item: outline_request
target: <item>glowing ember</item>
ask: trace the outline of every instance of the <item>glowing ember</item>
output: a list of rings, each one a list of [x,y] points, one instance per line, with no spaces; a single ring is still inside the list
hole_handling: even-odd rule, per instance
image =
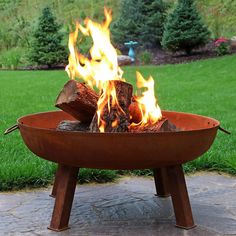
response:
[[[78,23],[76,25],[76,31],[69,34],[69,48],[70,54],[69,59],[69,63],[66,68],[67,73],[71,79],[79,78],[84,80],[92,89],[95,85],[100,90],[101,94],[97,104],[97,109],[98,125],[100,132],[105,132],[106,123],[102,118],[103,113],[106,106],[108,106],[109,113],[112,106],[116,108],[118,114],[124,112],[119,104],[116,94],[116,90],[114,86],[113,80],[119,80],[126,81],[122,78],[123,72],[118,65],[117,55],[116,50],[111,43],[109,26],[112,20],[111,11],[104,8],[105,19],[102,24],[95,22],[88,18],[84,21],[85,27]],[[148,89],[142,93],[141,97],[136,98],[142,113],[142,121],[138,124],[131,124],[134,125],[139,125],[143,126],[147,124],[153,124],[159,121],[162,117],[160,108],[157,104],[154,92],[154,81],[151,76],[148,81],[144,80],[140,73],[137,72],[137,86],[139,89],[144,88]],[[76,47],[76,43],[80,32],[84,36],[92,37],[93,45],[90,50],[90,59],[80,53]],[[112,127],[116,127],[118,124],[118,120],[114,120],[112,123]]]

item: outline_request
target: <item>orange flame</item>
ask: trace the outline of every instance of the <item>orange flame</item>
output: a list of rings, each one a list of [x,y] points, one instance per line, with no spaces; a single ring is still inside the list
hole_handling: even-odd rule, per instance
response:
[[[118,65],[117,54],[116,50],[111,43],[110,36],[109,26],[112,20],[112,16],[110,11],[104,8],[105,20],[102,24],[95,22],[88,18],[86,18],[85,22],[85,27],[78,23],[76,24],[76,28],[75,32],[69,34],[69,47],[70,53],[69,60],[69,64],[66,68],[67,73],[71,79],[80,78],[87,82],[90,87],[96,86],[102,93],[98,101],[97,106],[97,110],[98,124],[100,132],[104,132],[106,123],[102,118],[102,114],[107,103],[108,105],[108,111],[112,107],[118,107],[121,112],[123,112],[117,100],[115,87],[108,81],[115,80],[123,80],[122,77],[123,72]],[[91,60],[83,55],[79,53],[76,48],[76,44],[79,32],[86,36],[91,36],[93,41],[93,45],[90,51]],[[117,126],[119,122],[113,121],[112,125]]]
[[[142,120],[137,124],[134,123],[130,125],[137,125],[144,126],[150,124],[154,124],[161,120],[162,116],[161,110],[158,104],[157,105],[157,100],[154,93],[154,81],[152,77],[150,76],[148,80],[145,80],[142,75],[138,72],[136,72],[137,82],[137,88],[139,89],[146,88],[146,91],[143,91],[141,96],[136,98],[137,103],[138,101],[139,108],[142,114]]]
[[[75,79],[77,78],[82,79],[92,88],[95,86],[102,92],[97,104],[97,111],[98,125],[100,132],[105,132],[106,122],[102,119],[103,113],[107,105],[109,113],[112,107],[117,107],[117,113],[124,112],[120,106],[116,94],[116,90],[112,80],[119,80],[126,81],[122,78],[123,72],[118,65],[117,54],[116,50],[113,46],[110,39],[110,32],[109,28],[112,18],[111,10],[104,9],[105,20],[102,24],[95,22],[88,18],[84,20],[85,27],[77,22],[75,31],[69,34],[69,49],[70,53],[69,58],[69,63],[66,67],[66,71],[71,79]],[[142,93],[142,97],[137,99],[140,108],[142,112],[142,121],[138,124],[134,125],[145,125],[150,122],[154,123],[161,119],[161,111],[159,107],[156,103],[156,99],[154,93],[154,82],[151,77],[146,82],[143,78],[140,73],[137,72],[137,88],[146,87],[148,90]],[[79,52],[76,45],[79,33],[85,36],[92,38],[93,44],[90,50],[90,58],[87,57]],[[114,120],[112,123],[112,127],[116,127],[118,124],[118,120]]]
[[[70,33],[69,38],[69,49],[70,53],[69,60],[69,64],[66,68],[67,73],[71,79],[80,78],[87,82],[90,87],[95,86],[100,89],[103,89],[107,81],[112,80],[122,80],[123,71],[121,69],[118,65],[117,54],[116,50],[111,43],[110,39],[110,35],[109,26],[112,20],[111,12],[104,7],[105,21],[101,24],[95,22],[88,18],[84,19],[85,27],[77,22],[75,32]],[[90,51],[91,60],[83,55],[79,53],[76,48],[76,44],[79,32],[86,36],[91,36],[93,41],[93,45]]]

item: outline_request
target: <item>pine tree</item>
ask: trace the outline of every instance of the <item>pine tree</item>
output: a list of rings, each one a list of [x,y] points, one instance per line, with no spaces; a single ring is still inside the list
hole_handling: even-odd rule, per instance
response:
[[[183,50],[189,55],[193,49],[203,45],[208,41],[210,34],[209,30],[207,28],[204,24],[194,4],[194,0],[178,0],[176,7],[173,12],[169,15],[166,23],[162,41],[164,48],[168,49],[174,52]]]
[[[30,57],[32,61],[37,63],[39,65],[47,65],[49,68],[56,64],[64,62],[67,55],[65,48],[61,44],[63,36],[59,31],[60,25],[56,23],[56,19],[52,13],[50,8],[47,7],[42,10],[42,14],[39,18],[38,25],[36,30],[33,36],[34,36],[31,53]]]
[[[122,44],[127,41],[134,40],[132,41],[137,41],[142,45],[149,47],[155,47],[159,45],[163,34],[164,23],[166,16],[167,5],[161,0],[123,0],[121,4],[121,12],[120,16],[117,21],[113,25],[112,30],[112,34],[116,43]]]
[[[141,15],[142,9],[142,1],[140,0],[122,0],[121,5],[121,13],[118,19],[112,26],[112,34],[115,42],[119,44],[125,44],[123,43],[131,40],[134,41],[139,41],[140,37],[140,33],[141,25],[143,18],[142,13]]]
[[[144,15],[144,19],[142,27],[143,32],[141,38],[144,45],[148,47],[155,47],[160,46],[160,43],[163,35],[164,29],[164,23],[166,19],[168,6],[166,3],[161,0],[144,0],[143,3],[142,14]]]

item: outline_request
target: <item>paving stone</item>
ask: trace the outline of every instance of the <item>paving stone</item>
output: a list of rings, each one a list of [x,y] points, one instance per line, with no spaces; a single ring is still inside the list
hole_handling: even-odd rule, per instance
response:
[[[78,185],[76,191],[70,221],[71,229],[58,233],[48,230],[47,227],[49,225],[54,203],[54,199],[49,197],[51,188],[7,193],[0,193],[0,235],[58,235],[62,236],[67,235],[130,235],[190,236],[209,236],[236,235],[236,178],[209,173],[191,176],[187,176],[187,182],[195,223],[199,226],[188,231],[174,227],[175,221],[170,197],[163,199],[154,196],[155,190],[153,178],[124,177],[115,183],[103,184],[98,184]]]

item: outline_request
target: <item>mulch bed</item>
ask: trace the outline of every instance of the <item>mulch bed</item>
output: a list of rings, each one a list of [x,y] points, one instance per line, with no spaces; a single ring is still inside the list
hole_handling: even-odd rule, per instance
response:
[[[205,46],[193,51],[192,55],[188,56],[183,52],[172,53],[161,49],[156,49],[152,51],[153,57],[152,64],[158,65],[169,64],[175,64],[186,63],[199,60],[217,57],[219,57],[216,52],[214,44],[214,42],[210,42]],[[236,52],[236,48],[231,48],[230,54],[235,54]]]

